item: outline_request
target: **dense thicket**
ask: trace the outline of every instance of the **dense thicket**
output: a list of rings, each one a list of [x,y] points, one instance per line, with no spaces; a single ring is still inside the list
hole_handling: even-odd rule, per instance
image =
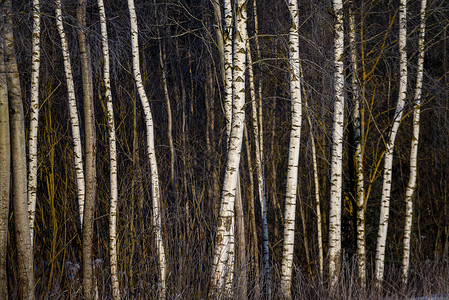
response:
[[[162,222],[167,264],[167,298],[206,298],[210,281],[221,188],[223,183],[227,150],[223,84],[212,1],[136,0],[142,77],[153,115],[156,151],[160,183]],[[77,199],[74,157],[60,39],[55,24],[55,1],[41,1],[41,40],[38,154],[38,180],[34,243],[35,292],[37,297],[80,297],[82,282],[82,237]],[[150,166],[147,158],[144,116],[133,77],[129,12],[125,1],[105,1],[110,55],[111,85],[116,127],[118,175],[118,272],[121,296],[129,299],[156,296],[158,289],[158,262],[152,218]],[[311,123],[302,121],[292,294],[301,297],[325,297],[326,283],[320,280],[311,140],[312,133],[316,144],[325,255],[328,247],[332,115],[334,102],[333,26],[335,18],[331,1],[299,1],[299,52],[303,77],[303,96],[308,104],[303,113],[311,115]],[[446,0],[429,0],[428,4],[421,116],[421,127],[411,244],[411,286],[421,282],[418,277],[448,273],[449,237],[449,51],[448,39],[449,5]],[[364,181],[367,200],[366,215],[367,278],[372,280],[382,187],[383,155],[394,115],[399,86],[398,1],[354,1],[358,76],[362,97],[362,137]],[[253,1],[247,1],[248,29],[256,87],[262,87],[264,170],[266,185],[270,258],[274,290],[278,289],[281,269],[288,147],[291,123],[288,53],[288,34],[291,20],[286,1],[257,0],[258,43],[256,47]],[[81,59],[77,35],[79,29],[86,34],[91,50],[96,139],[96,189],[93,245],[93,273],[100,298],[111,297],[108,218],[110,196],[107,103],[104,93],[102,41],[97,1],[87,1],[86,27],[80,27],[76,17],[77,1],[63,0],[63,20],[68,40],[77,95],[82,95]],[[416,79],[420,1],[409,1],[407,10],[408,96],[394,151],[390,215],[386,251],[386,294],[395,291],[401,262],[405,207],[405,192],[409,175],[410,142],[412,135],[412,98]],[[357,244],[353,131],[351,118],[352,104],[348,6],[344,3],[346,95],[343,151],[342,276],[350,278],[356,264]],[[254,170],[255,136],[248,129],[248,142],[242,152],[240,174],[247,241],[248,283],[250,288],[263,279],[255,277],[257,267],[262,271],[262,222],[256,182],[248,170]],[[13,2],[13,30],[26,123],[29,124],[31,65],[32,1],[19,0]],[[10,206],[7,263],[8,290],[11,298],[17,298],[19,282],[12,206]],[[166,97],[164,93],[163,70],[167,81],[173,129],[174,167],[172,171]],[[249,87],[247,82],[246,127],[252,129]],[[434,287],[437,292],[448,292],[449,276],[439,278],[444,284]],[[434,291],[427,286],[403,293],[412,295]],[[255,228],[251,224],[251,203],[255,205]],[[81,121],[81,134],[85,135],[85,122]],[[83,98],[78,96],[78,106],[83,108]],[[80,120],[85,120],[84,113],[80,108]],[[164,55],[162,70],[159,55]],[[254,297],[252,287],[247,294]],[[259,242],[255,244],[254,231]]]

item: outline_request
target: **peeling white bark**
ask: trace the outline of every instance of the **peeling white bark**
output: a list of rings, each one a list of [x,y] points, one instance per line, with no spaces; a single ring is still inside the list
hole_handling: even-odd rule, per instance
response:
[[[248,76],[250,86],[251,104],[252,118],[253,130],[255,141],[256,166],[258,186],[258,194],[261,208],[262,226],[262,239],[263,259],[264,273],[267,287],[266,289],[268,299],[271,297],[270,278],[269,249],[268,240],[268,231],[267,212],[266,201],[265,180],[263,166],[263,157],[261,136],[259,130],[259,124],[263,123],[259,121],[259,110],[257,107],[255,87],[250,44],[248,39],[247,44]]]
[[[379,229],[378,233],[375,263],[375,278],[377,287],[381,288],[384,275],[384,266],[385,248],[389,218],[389,209],[391,189],[393,154],[396,136],[402,117],[405,101],[407,94],[407,58],[406,45],[407,25],[406,10],[407,0],[401,0],[399,7],[399,42],[400,64],[400,73],[399,94],[392,126],[389,134],[389,138],[386,147],[384,161],[383,185],[382,190]]]
[[[289,62],[292,124],[290,135],[290,143],[289,148],[285,206],[284,225],[284,237],[283,252],[281,274],[281,288],[284,298],[291,299],[291,285],[293,261],[294,240],[295,226],[295,217],[297,193],[298,171],[302,114],[299,55],[299,9],[297,0],[290,0],[288,4],[291,18],[291,23],[289,33]]]
[[[82,227],[84,216],[85,184],[82,156],[82,151],[78,111],[76,101],[74,84],[73,80],[72,69],[70,61],[70,55],[66,36],[63,25],[63,18],[62,13],[61,0],[56,0],[56,22],[61,41],[64,69],[65,73],[69,105],[69,110],[71,125],[74,150],[74,156],[77,187],[77,193],[80,216],[80,226]]]
[[[335,97],[333,117],[332,146],[331,171],[331,178],[330,182],[331,186],[330,199],[329,226],[329,276],[331,288],[337,283],[340,269],[341,253],[341,216],[342,194],[342,162],[343,158],[342,149],[343,145],[344,123],[344,37],[343,14],[343,5],[342,0],[333,0],[333,10],[335,14],[334,27],[334,65],[335,69],[334,78],[334,87]]]
[[[110,187],[109,236],[110,234],[109,245],[112,289],[113,299],[117,300],[120,299],[120,294],[118,274],[117,247],[117,206],[118,198],[117,169],[117,161],[116,140],[114,116],[112,95],[111,91],[110,74],[110,66],[109,55],[108,38],[105,9],[103,0],[97,0],[99,11],[102,42],[103,58],[104,62],[103,69],[103,77],[105,88],[105,95],[107,107],[107,114],[109,134],[110,173]]]
[[[355,133],[354,134],[355,138],[354,139],[355,147],[354,160],[356,179],[356,189],[355,200],[357,204],[357,249],[358,269],[359,281],[363,289],[366,284],[366,258],[365,235],[365,208],[364,185],[363,160],[361,141],[361,114],[360,110],[361,102],[359,83],[357,79],[358,73],[356,41],[356,30],[354,13],[350,7],[349,17],[350,19],[350,52],[352,71],[352,81],[353,111],[352,119],[354,123],[353,125]]]
[[[224,10],[225,27],[223,35],[224,45],[223,51],[224,67],[224,75],[225,80],[224,83],[224,105],[226,125],[226,138],[228,144],[229,142],[231,131],[233,111],[233,67],[233,32],[234,28],[233,23],[233,17],[231,0],[223,0]]]
[[[413,215],[413,196],[416,188],[417,172],[417,161],[420,126],[420,114],[423,79],[424,60],[425,50],[425,36],[426,0],[421,0],[420,23],[418,46],[418,59],[417,63],[418,67],[415,91],[414,100],[413,129],[413,134],[411,143],[410,162],[410,175],[407,187],[405,200],[406,204],[406,211],[404,231],[404,239],[403,243],[404,247],[403,251],[402,268],[402,282],[404,286],[407,284],[409,267],[410,255],[411,234]]]
[[[243,139],[243,134],[245,114],[244,108],[245,100],[245,80],[246,58],[246,42],[247,38],[246,23],[247,19],[246,2],[242,1],[236,1],[236,31],[233,38],[234,42],[234,51],[233,62],[234,68],[232,76],[232,123],[229,141],[228,155],[221,199],[218,225],[216,239],[212,276],[212,295],[218,295],[222,290],[225,296],[232,296],[232,291],[230,281],[233,275],[228,276],[228,273],[233,273],[234,257],[234,208],[239,171],[238,173]],[[225,19],[230,17],[225,14]],[[225,39],[225,48],[227,47]]]
[[[143,109],[144,110],[147,139],[147,152],[150,164],[151,180],[151,189],[153,209],[153,224],[156,235],[156,242],[159,270],[159,296],[162,300],[166,298],[166,260],[163,240],[162,235],[162,226],[160,200],[160,192],[156,157],[154,141],[154,126],[149,101],[143,86],[140,68],[139,54],[137,17],[135,11],[134,0],[128,0],[128,5],[130,14],[131,30],[132,53],[133,59],[133,71],[134,77]]]
[[[33,8],[32,13],[33,23],[32,46],[31,71],[30,107],[30,126],[28,143],[29,147],[28,160],[29,163],[28,168],[28,209],[30,226],[31,246],[33,249],[34,233],[34,227],[35,213],[37,194],[37,174],[38,158],[37,153],[38,131],[39,105],[39,77],[40,55],[40,5],[39,0],[33,0]]]

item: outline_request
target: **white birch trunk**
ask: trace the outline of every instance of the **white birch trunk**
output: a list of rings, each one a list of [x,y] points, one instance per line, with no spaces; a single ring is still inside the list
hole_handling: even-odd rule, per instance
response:
[[[40,55],[40,5],[39,0],[33,0],[33,9],[32,13],[33,23],[32,46],[31,71],[32,71],[31,77],[30,102],[30,127],[29,134],[28,173],[28,181],[29,185],[28,190],[28,209],[30,226],[31,246],[33,250],[35,210],[37,195],[37,174],[38,158],[37,153],[38,131],[39,103],[39,77]]]
[[[234,255],[233,251],[234,247],[234,206],[239,172],[238,172],[242,147],[245,113],[244,109],[245,97],[246,41],[247,37],[246,24],[247,17],[246,8],[246,2],[236,1],[236,31],[234,37],[234,58],[233,87],[232,123],[229,141],[228,156],[221,200],[213,264],[212,279],[212,294],[217,295],[222,291],[228,296],[232,295],[232,290],[229,290],[229,282],[225,285],[228,272],[234,272],[233,267]]]
[[[150,164],[151,180],[151,189],[153,209],[153,224],[156,234],[156,242],[158,259],[160,288],[159,292],[159,296],[162,300],[166,298],[166,260],[162,232],[162,226],[160,202],[160,192],[156,157],[154,141],[154,126],[149,101],[145,92],[141,76],[139,56],[137,18],[134,5],[134,0],[128,0],[128,6],[130,14],[132,51],[133,63],[133,69],[134,77],[143,109],[144,111],[147,135],[147,152]]]
[[[290,0],[288,4],[291,18],[291,23],[289,33],[289,62],[292,124],[290,136],[286,190],[284,225],[284,237],[283,252],[281,274],[281,291],[286,299],[291,299],[291,284],[293,261],[294,240],[295,226],[295,217],[297,193],[298,173],[302,111],[301,89],[300,82],[299,49],[299,13],[298,2],[295,0]]]
[[[344,131],[343,127],[344,123],[344,58],[343,54],[344,50],[343,4],[341,0],[333,0],[333,10],[335,14],[334,27],[334,65],[335,69],[334,78],[334,89],[335,97],[333,117],[332,146],[331,171],[331,181],[329,224],[329,276],[331,288],[337,283],[340,268],[341,254],[341,216],[342,194],[342,164],[343,156],[342,152]]]
[[[56,0],[56,22],[61,41],[64,69],[65,73],[69,105],[69,111],[71,123],[72,134],[74,149],[74,156],[77,187],[77,193],[80,216],[80,225],[82,229],[84,213],[85,183],[82,156],[82,151],[78,111],[76,101],[74,85],[68,45],[63,25],[63,21],[61,0]]]
[[[351,7],[349,14],[350,38],[350,52],[352,71],[352,80],[353,110],[354,143],[355,145],[354,161],[356,178],[356,189],[355,200],[357,204],[357,249],[358,269],[359,281],[363,289],[366,284],[366,258],[365,235],[365,209],[364,186],[363,161],[361,141],[361,120],[360,105],[361,107],[359,84],[357,79],[358,73],[356,41],[356,36],[355,17]]]
[[[410,162],[410,175],[406,191],[406,213],[404,231],[404,244],[402,264],[402,282],[404,286],[407,285],[410,256],[411,233],[413,214],[413,197],[416,186],[417,174],[417,161],[420,125],[420,112],[423,78],[424,59],[425,51],[424,45],[425,39],[425,28],[426,8],[427,0],[421,0],[420,27],[418,45],[418,59],[417,63],[418,67],[415,91],[414,100],[413,129],[413,133],[411,145]]]
[[[225,139],[229,145],[229,138],[230,140],[233,111],[233,92],[232,94],[233,86],[233,38],[233,29],[234,31],[233,20],[232,7],[231,0],[223,0],[224,9],[225,27],[223,36],[224,42],[223,54],[224,62],[224,76],[225,80],[224,85],[224,105],[226,125],[226,135]]]
[[[103,70],[103,74],[105,89],[105,95],[107,107],[107,114],[109,134],[110,168],[110,209],[109,213],[110,217],[109,222],[109,233],[110,237],[109,242],[111,277],[112,291],[114,300],[120,299],[120,294],[118,274],[117,249],[117,201],[118,195],[117,172],[117,161],[116,140],[114,116],[112,95],[111,91],[110,74],[109,49],[108,44],[108,38],[105,9],[103,0],[97,0],[99,11],[102,42],[103,57],[104,63]]]
[[[392,171],[393,153],[396,135],[400,124],[403,112],[405,99],[407,95],[407,58],[406,45],[407,25],[406,10],[407,0],[401,0],[399,6],[399,41],[400,63],[400,73],[399,94],[392,126],[390,130],[385,152],[383,182],[381,200],[381,205],[379,227],[377,239],[377,243],[375,263],[375,278],[377,288],[381,288],[384,275],[384,266],[385,248],[389,218],[389,209],[391,189]]]
[[[221,9],[218,2],[214,1],[215,16],[217,24],[217,28],[221,30],[217,34],[218,44],[221,56],[222,76],[224,87],[224,104],[226,129],[225,136],[226,145],[229,146],[229,142],[231,133],[232,113],[232,104],[233,90],[232,79],[233,57],[232,46],[233,30],[234,26],[233,22],[232,5],[230,0],[223,0],[225,23],[225,30],[222,29],[222,22]],[[225,290],[232,290],[233,273],[227,270],[234,270],[234,262],[233,255],[235,248],[235,241],[234,237],[235,231],[235,219],[234,209],[232,209],[230,230],[230,234],[224,242],[221,260],[226,263],[218,264],[215,269],[215,263],[213,266],[214,270],[212,274],[212,288],[211,292],[216,294],[223,290],[223,286],[226,285]],[[213,277],[217,274],[219,279]],[[238,197],[236,189],[235,197]],[[231,259],[228,260],[229,255],[231,255]],[[219,218],[222,216],[219,212]]]
[[[265,282],[267,299],[271,299],[271,279],[269,257],[269,236],[268,232],[267,209],[266,184],[264,172],[263,126],[263,101],[262,86],[263,76],[261,76],[258,87],[259,104],[257,114],[258,112],[258,141],[262,176],[263,190],[263,195],[261,203],[262,219],[262,224],[263,262],[265,274]],[[259,59],[260,70],[261,74],[263,69],[263,64],[260,62],[262,58],[261,55],[260,46],[258,36],[258,23],[257,2],[254,0],[253,5],[254,15],[255,41],[257,56],[258,61]]]
[[[270,275],[269,252],[269,247],[267,213],[266,201],[265,184],[265,180],[263,170],[263,153],[261,149],[261,136],[259,130],[259,110],[257,107],[255,87],[250,44],[248,39],[247,44],[248,76],[250,86],[251,104],[252,118],[253,130],[255,141],[256,166],[258,186],[258,194],[261,208],[262,226],[262,242],[263,258],[264,274],[266,282],[266,288],[267,298],[271,299]]]

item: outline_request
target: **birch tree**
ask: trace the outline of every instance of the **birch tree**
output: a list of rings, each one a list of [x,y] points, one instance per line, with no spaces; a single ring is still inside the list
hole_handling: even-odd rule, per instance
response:
[[[157,251],[157,258],[159,270],[159,297],[164,300],[166,296],[166,260],[163,240],[162,237],[162,229],[160,191],[154,137],[154,128],[152,114],[148,98],[144,89],[140,68],[138,40],[138,33],[137,18],[134,4],[134,0],[128,0],[128,6],[130,15],[131,31],[131,41],[133,64],[133,70],[134,78],[145,116],[147,153],[149,159],[150,167],[152,206],[153,213],[152,217],[152,221],[155,232],[156,245]]]
[[[233,84],[232,89],[232,124],[230,134],[228,152],[223,186],[221,198],[218,224],[215,247],[211,282],[212,284],[211,291],[212,295],[216,295],[223,290],[225,295],[232,295],[231,286],[226,281],[227,273],[234,273],[233,267],[234,253],[232,253],[234,238],[234,206],[239,173],[238,171],[239,167],[241,150],[243,141],[243,132],[245,116],[244,106],[245,102],[245,80],[246,58],[246,41],[247,37],[246,24],[247,17],[246,2],[237,0],[236,3],[236,30],[233,37],[234,45],[233,69],[232,80]]]
[[[266,185],[264,163],[264,144],[263,135],[264,131],[263,126],[263,98],[262,87],[263,77],[262,75],[257,86],[258,101],[259,105],[256,105],[256,96],[254,96],[254,105],[252,105],[252,110],[253,128],[256,139],[255,146],[256,144],[256,156],[259,152],[260,162],[260,166],[257,171],[258,173],[258,181],[261,185],[258,184],[259,199],[261,207],[262,225],[262,238],[263,262],[265,278],[265,282],[267,298],[271,300],[271,280],[269,256],[269,235],[268,230]],[[261,63],[262,57],[260,49],[258,25],[257,1],[253,0],[253,7],[255,35],[255,41],[257,57],[259,64],[260,71],[263,75],[263,64]],[[248,43],[248,53],[251,52]],[[252,61],[248,63],[252,66]],[[256,90],[254,86],[254,91]]]
[[[8,89],[6,77],[5,58],[5,22],[5,11],[2,7],[0,14],[0,100],[0,182],[2,183],[0,186],[0,299],[8,299],[8,287],[7,264],[8,221],[10,196],[10,174],[11,170],[10,135],[9,108],[8,101]]]
[[[12,12],[12,0],[5,0],[0,7],[0,14],[4,15],[6,19],[6,29],[4,33],[5,45],[5,66],[9,100],[10,128],[11,147],[12,187],[13,210],[15,226],[15,234],[17,249],[18,275],[19,281],[19,299],[34,299],[34,267],[33,254],[31,246],[30,232],[28,212],[28,204],[26,152],[25,131],[25,126],[23,106],[19,74],[16,55],[14,47]]]
[[[284,298],[291,299],[291,285],[293,261],[294,240],[295,228],[295,218],[297,194],[299,156],[302,115],[302,109],[299,58],[299,12],[298,1],[294,0],[290,0],[288,3],[291,19],[289,34],[289,61],[290,83],[292,121],[288,158],[288,162],[284,222],[284,238],[282,262],[281,273],[281,287]]]
[[[392,171],[393,154],[396,136],[402,117],[405,101],[407,94],[407,54],[406,50],[407,24],[406,10],[407,0],[401,0],[399,6],[399,41],[400,69],[399,94],[393,121],[389,134],[384,157],[384,168],[381,201],[380,217],[375,260],[375,278],[377,288],[381,288],[384,275],[384,266],[385,248],[389,218],[389,210],[391,189]]]
[[[355,195],[355,201],[357,204],[357,248],[358,270],[359,280],[363,289],[366,284],[366,258],[365,235],[365,205],[364,184],[363,161],[361,139],[361,134],[362,130],[361,125],[361,114],[360,110],[361,102],[361,98],[358,80],[358,67],[357,60],[356,37],[355,16],[353,10],[353,4],[351,1],[349,12],[349,29],[350,57],[352,72],[352,90],[353,106],[352,117],[354,133],[353,140],[355,149],[354,156],[355,182],[356,180]]]
[[[329,227],[329,277],[331,287],[334,287],[337,282],[340,267],[341,255],[341,215],[342,193],[342,162],[343,158],[342,149],[343,145],[344,105],[344,40],[343,13],[343,4],[342,0],[333,0],[333,10],[335,14],[334,25],[334,91],[335,95],[333,117],[332,144],[331,171],[331,177],[330,181],[331,185],[330,198]]]
[[[406,213],[404,231],[402,267],[402,282],[404,286],[407,285],[410,256],[411,231],[413,216],[413,196],[416,188],[417,172],[417,161],[420,125],[420,115],[423,79],[424,61],[425,50],[424,41],[425,43],[426,8],[427,0],[421,0],[420,22],[418,44],[418,59],[417,63],[418,67],[414,99],[413,118],[413,132],[411,144],[410,161],[410,175],[406,191],[405,201],[406,203]]]
[[[226,126],[226,135],[227,143],[229,143],[231,132],[231,128],[233,112],[233,54],[233,32],[234,28],[233,24],[234,20],[232,11],[232,7],[231,0],[223,0],[224,12],[225,28],[223,34],[223,42],[224,46],[223,50],[224,70],[224,103]]]
[[[248,39],[247,44],[248,76],[250,87],[251,105],[253,132],[255,139],[255,159],[257,176],[258,190],[258,195],[261,209],[262,225],[262,240],[263,260],[264,272],[266,283],[266,288],[267,298],[271,298],[270,274],[268,229],[266,199],[265,180],[263,166],[263,153],[261,147],[262,142],[259,130],[259,116],[259,110],[257,106],[256,94],[255,87],[250,44]]]
[[[102,42],[103,58],[103,77],[105,89],[105,95],[107,110],[108,129],[109,135],[110,177],[110,199],[109,222],[109,250],[111,273],[111,279],[113,298],[115,300],[120,300],[120,292],[118,274],[117,249],[117,213],[118,192],[117,169],[117,158],[115,126],[114,117],[113,102],[111,90],[109,53],[108,38],[104,0],[97,0],[99,11]]]
[[[56,14],[56,23],[61,40],[61,45],[63,57],[63,63],[66,82],[69,106],[69,111],[74,151],[74,163],[76,175],[78,204],[80,215],[80,224],[82,229],[84,214],[85,184],[82,156],[82,148],[81,141],[79,120],[75,94],[75,89],[74,85],[67,38],[64,30],[61,0],[56,0],[56,6],[55,10]]]
[[[38,158],[37,153],[38,131],[39,105],[39,78],[40,56],[40,0],[33,0],[32,16],[33,20],[32,48],[31,69],[30,111],[30,125],[28,143],[29,150],[28,159],[29,164],[28,167],[28,209],[30,226],[31,246],[33,249],[35,212],[37,193],[37,174]]]

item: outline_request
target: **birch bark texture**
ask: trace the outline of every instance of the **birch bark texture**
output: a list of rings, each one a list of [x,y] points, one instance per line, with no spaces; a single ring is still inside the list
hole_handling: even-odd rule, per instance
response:
[[[103,77],[105,89],[104,93],[106,101],[109,138],[110,173],[110,199],[109,222],[109,247],[111,274],[111,280],[113,299],[118,300],[120,299],[120,292],[118,274],[117,243],[117,217],[118,191],[117,168],[117,158],[115,124],[114,117],[113,102],[111,90],[109,53],[108,38],[105,8],[103,0],[97,0],[99,11],[101,35],[102,39],[103,61]]]
[[[329,276],[331,289],[335,286],[337,282],[340,269],[341,253],[341,217],[342,195],[342,165],[343,155],[342,150],[343,146],[344,122],[344,37],[343,14],[343,4],[342,0],[333,0],[333,10],[335,14],[334,27],[334,90],[335,96],[333,116],[332,145],[331,170],[331,177],[330,182],[331,186],[330,195],[329,228]]]
[[[147,147],[147,154],[149,159],[150,167],[152,206],[153,213],[152,220],[155,233],[156,245],[158,258],[159,276],[159,296],[162,300],[166,298],[166,259],[162,231],[161,208],[160,191],[156,155],[155,151],[154,132],[154,127],[152,114],[148,98],[144,89],[140,68],[138,40],[138,26],[134,3],[134,0],[128,0],[128,6],[130,14],[131,32],[131,39],[133,66],[133,72],[139,96],[143,109],[145,118]]]
[[[384,161],[383,186],[382,185],[381,203],[379,227],[378,231],[375,264],[375,279],[377,288],[381,289],[384,276],[384,264],[385,250],[389,217],[389,210],[391,189],[393,154],[396,137],[403,114],[405,100],[407,95],[407,53],[406,49],[407,23],[407,19],[406,15],[407,11],[407,0],[401,0],[399,6],[399,43],[400,65],[400,71],[399,94],[393,121],[386,147]]]
[[[30,228],[31,246],[33,249],[35,211],[37,195],[37,180],[38,158],[37,148],[38,138],[39,99],[39,80],[40,58],[40,7],[40,0],[33,0],[32,16],[33,22],[32,45],[31,70],[30,106],[30,117],[28,145],[29,149],[28,156],[28,207]]]
[[[0,13],[4,14],[6,23],[6,29],[4,33],[5,47],[5,66],[9,100],[9,108],[11,155],[12,190],[13,210],[15,226],[15,234],[17,249],[18,274],[19,282],[19,299],[34,299],[34,281],[33,254],[31,246],[30,232],[28,212],[27,169],[24,113],[23,106],[19,74],[16,55],[14,45],[12,13],[12,0],[5,0],[2,5]]]
[[[228,145],[231,133],[231,128],[233,112],[233,38],[234,24],[233,11],[232,7],[231,0],[223,0],[224,14],[225,26],[223,36],[223,41],[224,46],[223,50],[224,68],[224,103],[226,126],[226,142]]]
[[[55,4],[56,22],[61,41],[61,45],[63,57],[63,62],[67,88],[69,107],[69,111],[74,151],[74,163],[76,175],[77,189],[77,194],[80,217],[80,225],[82,230],[84,215],[85,187],[85,181],[82,157],[82,148],[80,130],[80,126],[77,107],[73,77],[67,38],[64,30],[61,0],[56,0]]]
[[[353,9],[353,3],[351,0],[349,11],[349,29],[350,57],[352,72],[351,84],[352,86],[352,97],[353,105],[352,118],[354,131],[353,142],[355,149],[354,154],[355,182],[356,180],[355,195],[355,201],[357,204],[357,247],[358,275],[360,283],[363,289],[366,284],[366,264],[365,219],[365,201],[364,184],[363,161],[361,138],[361,134],[362,130],[361,125],[361,99],[358,76],[357,52],[356,43],[356,34],[355,17]]]
[[[211,283],[211,291],[212,295],[219,295],[222,291],[225,296],[232,296],[232,290],[229,290],[229,284],[225,284],[225,279],[228,272],[235,272],[230,267],[229,262],[233,266],[234,255],[228,251],[233,249],[234,235],[234,215],[235,201],[239,172],[239,168],[243,138],[245,114],[244,108],[245,100],[245,81],[246,59],[246,44],[247,36],[246,23],[247,19],[246,2],[237,0],[235,14],[236,30],[233,37],[234,47],[232,84],[232,124],[230,134],[228,152],[223,187],[222,191],[215,247]],[[225,14],[225,19],[230,17]],[[225,0],[225,10],[227,5]],[[225,48],[227,47],[225,38]],[[224,87],[228,90],[228,85]]]
[[[217,39],[220,39],[218,43],[221,60],[220,59],[224,89],[224,96],[225,124],[226,124],[225,139],[228,152],[229,150],[229,143],[231,131],[232,115],[233,89],[233,47],[233,39],[234,19],[231,1],[224,0],[223,4],[225,20],[225,30],[222,29],[222,21],[221,8],[218,1],[214,1],[215,18],[218,25],[217,28],[222,30],[217,31]],[[234,266],[235,236],[235,212],[233,208],[230,230],[232,233],[228,238],[224,255],[225,255],[224,261],[226,261],[226,269],[225,265],[217,266],[224,269],[219,270],[220,276],[220,290],[217,290],[217,286],[213,285],[211,292],[216,294],[223,290],[222,284],[226,286],[224,289],[232,290],[233,272],[227,272],[227,270],[233,270]],[[239,197],[238,189],[236,189],[235,197]]]
[[[405,201],[406,203],[406,212],[404,230],[402,269],[401,278],[403,286],[407,285],[408,278],[410,255],[411,233],[413,217],[413,196],[416,188],[417,174],[417,162],[419,138],[420,126],[420,115],[423,80],[424,61],[425,49],[425,38],[426,16],[426,0],[422,0],[421,3],[420,20],[420,24],[418,42],[418,56],[417,65],[418,67],[414,99],[413,118],[413,131],[410,154],[410,175],[406,191]]]
[[[259,130],[259,124],[263,123],[258,119],[262,117],[259,114],[259,110],[257,106],[256,94],[252,64],[253,64],[252,60],[250,43],[248,39],[247,44],[248,75],[250,89],[251,105],[253,132],[255,139],[255,158],[258,187],[258,195],[260,204],[262,223],[262,239],[263,261],[264,272],[267,298],[271,299],[271,294],[269,252],[269,240],[268,229],[267,212],[266,199],[265,182],[263,162],[262,141],[261,133]],[[258,97],[262,97],[260,93]]]
[[[302,106],[300,76],[299,45],[299,8],[297,0],[289,0],[288,5],[291,18],[291,22],[289,32],[289,62],[290,84],[292,123],[288,156],[288,162],[284,221],[284,238],[282,262],[281,273],[281,291],[286,299],[291,299],[291,285],[293,260],[295,225],[295,218],[297,194],[299,156],[300,150],[300,140],[302,116]]]
[[[266,187],[264,163],[264,148],[263,146],[264,142],[263,135],[264,131],[263,126],[263,95],[262,91],[263,79],[263,65],[261,61],[262,57],[260,49],[258,23],[258,18],[257,1],[255,0],[253,2],[254,17],[255,41],[257,57],[259,61],[259,67],[261,75],[258,86],[257,92],[259,105],[252,106],[252,109],[257,110],[257,117],[253,111],[253,121],[257,121],[254,124],[254,133],[257,140],[256,143],[256,147],[259,146],[259,151],[255,151],[260,153],[260,172],[257,177],[261,177],[262,183],[262,191],[260,186],[259,188],[259,196],[261,208],[262,224],[262,237],[263,261],[265,277],[265,282],[267,298],[271,300],[271,278],[269,256],[269,237],[268,228]],[[247,52],[250,53],[249,47]],[[258,124],[257,129],[256,124]],[[252,64],[252,62],[248,64]],[[262,199],[261,197],[262,192]]]

